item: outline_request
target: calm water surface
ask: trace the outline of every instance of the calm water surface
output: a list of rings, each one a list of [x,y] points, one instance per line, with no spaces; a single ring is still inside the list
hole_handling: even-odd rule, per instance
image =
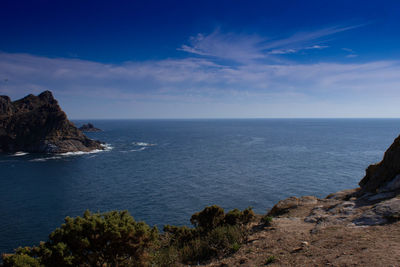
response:
[[[161,226],[165,224],[188,225],[191,214],[211,204],[217,204],[226,209],[253,207],[257,213],[263,213],[279,200],[294,195],[315,195],[321,197],[339,190],[356,187],[368,165],[381,159],[385,150],[400,132],[400,120],[390,119],[294,119],[248,120],[127,120],[91,121],[105,132],[87,133],[89,137],[101,140],[112,146],[111,150],[94,154],[53,156],[49,155],[0,155],[0,253],[9,252],[15,247],[36,244],[62,223],[64,217],[82,215],[87,208],[92,211],[129,210],[136,220],[145,220],[148,224]],[[84,121],[75,121],[79,126]]]

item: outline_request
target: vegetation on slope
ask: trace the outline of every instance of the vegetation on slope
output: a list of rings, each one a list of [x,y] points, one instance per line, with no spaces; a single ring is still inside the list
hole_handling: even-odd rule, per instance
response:
[[[67,217],[62,225],[50,234],[47,242],[41,242],[38,246],[17,248],[15,254],[3,255],[4,267],[13,266],[58,266],[62,267],[77,266],[174,266],[181,263],[194,264],[206,261],[212,258],[225,256],[238,250],[247,237],[247,224],[255,217],[251,208],[240,211],[236,209],[225,213],[223,209],[215,205],[206,208],[200,212],[193,214],[190,220],[194,227],[190,228],[185,226],[181,227],[166,225],[164,231],[161,235],[156,227],[152,228],[144,222],[136,222],[132,216],[126,211],[115,211],[104,213],[93,213],[86,211],[82,217],[71,218]]]

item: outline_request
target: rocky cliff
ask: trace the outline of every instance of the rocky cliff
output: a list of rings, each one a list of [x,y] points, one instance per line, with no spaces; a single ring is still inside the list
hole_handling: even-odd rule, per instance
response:
[[[69,121],[66,115],[60,107],[50,91],[46,91],[37,96],[31,94],[19,100],[12,102],[8,96],[0,96],[0,152],[14,152],[19,151],[49,153],[59,153],[81,151],[91,151],[97,149],[103,149],[100,142],[89,139]]]
[[[400,190],[400,136],[395,139],[393,143],[388,149],[385,153],[382,161],[376,164],[371,165],[367,168],[365,177],[361,180],[359,184],[361,187],[363,193],[367,192],[374,193],[386,192]]]

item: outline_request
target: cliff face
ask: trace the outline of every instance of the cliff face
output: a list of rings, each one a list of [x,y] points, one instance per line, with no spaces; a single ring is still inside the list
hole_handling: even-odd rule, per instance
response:
[[[393,191],[400,190],[400,136],[395,139],[393,143],[388,149],[385,153],[382,161],[376,164],[372,164],[367,168],[365,177],[361,180],[359,184],[363,192],[368,192],[375,193],[389,191]]]
[[[0,152],[13,152],[20,151],[50,153],[59,153],[81,151],[90,151],[96,149],[102,149],[100,142],[89,139],[70,122],[65,114],[60,107],[50,91],[46,91],[37,96],[29,95],[19,100],[12,102],[8,96],[0,96]]]

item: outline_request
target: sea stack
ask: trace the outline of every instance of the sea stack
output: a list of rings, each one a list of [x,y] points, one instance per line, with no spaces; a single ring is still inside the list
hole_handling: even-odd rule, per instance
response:
[[[101,132],[102,130],[98,128],[94,127],[94,125],[90,123],[86,123],[88,124],[85,124],[78,129],[81,130],[83,132]]]
[[[62,110],[50,91],[45,91],[37,96],[31,94],[19,100],[12,102],[8,96],[0,96],[0,152],[15,152],[19,151],[43,153],[60,153],[82,151],[87,152],[98,149],[103,149],[100,142],[88,138],[68,120],[67,115]]]

